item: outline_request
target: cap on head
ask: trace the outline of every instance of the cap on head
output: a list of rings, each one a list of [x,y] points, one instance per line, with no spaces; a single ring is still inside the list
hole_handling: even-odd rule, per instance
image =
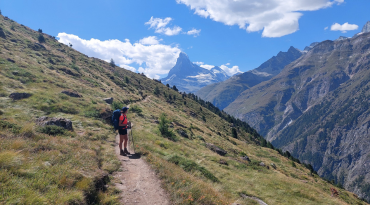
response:
[[[128,107],[124,107],[120,110],[123,112],[126,112],[129,108]]]

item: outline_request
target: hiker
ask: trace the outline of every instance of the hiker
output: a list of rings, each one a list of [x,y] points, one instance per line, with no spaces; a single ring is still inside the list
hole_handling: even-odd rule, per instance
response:
[[[129,108],[127,107],[123,107],[121,110],[121,116],[119,117],[119,121],[118,125],[119,127],[118,129],[120,137],[119,147],[120,149],[120,155],[125,156],[130,155],[130,154],[127,149],[128,136],[127,133],[127,125],[131,126],[131,121],[130,123],[127,119],[126,113],[127,114]],[[122,144],[124,140],[124,150],[122,150]]]

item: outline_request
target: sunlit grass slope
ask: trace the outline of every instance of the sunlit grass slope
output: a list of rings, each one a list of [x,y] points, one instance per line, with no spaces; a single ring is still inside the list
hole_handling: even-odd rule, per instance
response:
[[[119,193],[112,184],[112,173],[119,169],[120,163],[114,155],[115,135],[106,119],[110,117],[112,110],[131,103],[131,109],[128,118],[134,123],[133,132],[136,145],[135,150],[141,153],[144,159],[148,161],[156,171],[174,204],[257,204],[256,200],[240,196],[255,196],[269,204],[365,204],[351,193],[337,187],[339,197],[331,196],[330,190],[333,186],[310,172],[304,166],[282,156],[275,150],[260,146],[261,137],[246,125],[239,122],[230,123],[230,117],[222,112],[216,112],[209,104],[202,106],[190,95],[183,95],[155,81],[97,59],[88,57],[65,45],[59,43],[52,37],[32,30],[0,15],[0,43],[0,203],[9,204],[118,204]],[[54,133],[41,128],[34,121],[40,116],[61,117],[72,120],[74,131],[68,131],[54,128]],[[160,118],[164,113],[170,129],[173,133],[172,137],[163,137],[158,128]],[[33,94],[28,98],[14,101],[8,97],[12,92],[21,92]],[[207,148],[207,143],[213,144],[227,152],[226,156],[221,156]],[[83,96],[78,98],[69,96],[60,92],[71,89]],[[114,97],[113,105],[105,104],[103,98]],[[245,154],[250,158],[250,162],[241,159]],[[236,134],[231,133],[234,127]]]

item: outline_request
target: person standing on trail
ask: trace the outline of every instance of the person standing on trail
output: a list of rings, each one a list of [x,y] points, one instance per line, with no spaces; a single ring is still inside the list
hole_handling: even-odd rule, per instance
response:
[[[127,114],[129,108],[127,107],[123,107],[121,111],[121,115],[119,119],[119,123],[118,125],[119,127],[118,132],[119,130],[120,140],[119,145],[120,151],[120,155],[125,156],[130,155],[130,154],[127,149],[128,136],[127,135],[127,125],[131,125],[131,121],[130,123],[127,119],[126,113]],[[122,150],[122,144],[124,140],[124,150]]]

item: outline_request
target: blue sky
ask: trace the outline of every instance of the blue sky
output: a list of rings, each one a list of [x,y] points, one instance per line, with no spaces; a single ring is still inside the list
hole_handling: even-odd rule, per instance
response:
[[[284,1],[274,0],[246,0],[242,1],[220,0],[93,0],[86,1],[82,0],[37,0],[33,1],[25,0],[1,0],[0,7],[3,15],[8,17],[35,30],[42,27],[43,32],[55,36],[59,36],[63,43],[72,42],[74,48],[88,55],[108,60],[112,58],[121,66],[137,72],[143,72],[152,77],[165,77],[169,70],[176,61],[176,56],[181,51],[187,53],[192,62],[204,62],[203,66],[210,65],[222,66],[230,75],[238,69],[243,72],[257,67],[280,51],[285,51],[291,46],[301,49],[313,42],[335,39],[342,35],[350,37],[361,31],[363,25],[370,20],[370,1],[366,0],[351,1],[347,0],[288,0]],[[344,32],[330,30],[333,24],[338,23],[339,29],[346,21],[349,25],[343,29],[356,29]],[[166,22],[165,18],[171,18],[165,26],[160,27],[154,23]],[[192,30],[200,33],[189,35],[185,34]],[[182,28],[176,36],[176,29]],[[144,24],[152,18],[152,23]]]

